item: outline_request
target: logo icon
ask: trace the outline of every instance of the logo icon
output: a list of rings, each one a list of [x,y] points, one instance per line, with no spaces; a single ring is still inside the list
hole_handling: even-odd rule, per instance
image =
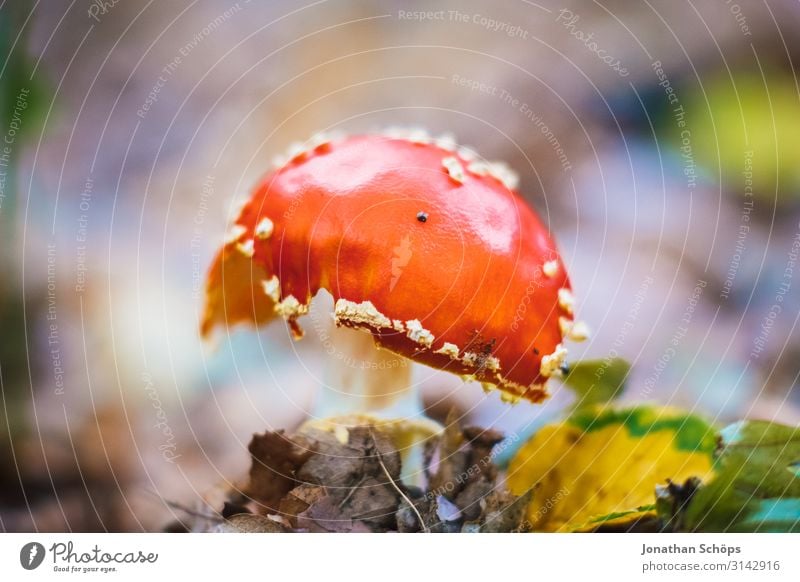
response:
[[[45,549],[43,545],[37,542],[29,542],[23,546],[20,552],[20,562],[23,568],[27,570],[33,570],[40,566],[45,557]]]
[[[409,262],[412,256],[411,245],[411,239],[409,235],[406,235],[400,242],[400,244],[394,247],[393,250],[394,255],[391,262],[391,270],[390,293],[394,289],[399,280],[404,268]]]

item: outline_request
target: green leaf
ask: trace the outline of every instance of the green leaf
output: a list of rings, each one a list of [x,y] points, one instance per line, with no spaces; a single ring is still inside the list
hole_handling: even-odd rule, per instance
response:
[[[577,400],[573,406],[575,409],[598,404],[604,404],[612,401],[623,393],[631,365],[620,357],[609,360],[588,360],[575,363],[571,365],[569,371],[564,379],[564,383],[576,394]]]
[[[788,532],[800,532],[800,479],[797,468],[800,457],[800,429],[763,421],[741,421],[725,428],[720,434],[720,443],[715,464],[716,475],[712,481],[698,490],[686,509],[685,528],[691,531]]]
[[[2,373],[2,392],[3,402],[0,406],[0,467],[3,467],[12,442],[29,426],[28,415],[24,412],[30,404],[29,379],[29,365],[25,335],[23,302],[27,299],[30,313],[38,297],[29,292],[25,295],[20,284],[18,269],[21,252],[15,225],[18,209],[17,165],[23,154],[25,142],[39,130],[43,119],[44,103],[42,82],[33,73],[33,61],[28,51],[27,34],[32,26],[33,18],[25,26],[30,6],[20,2],[0,4],[0,122],[0,138],[3,160],[0,164],[0,268],[0,328],[2,335],[0,342],[0,369]]]
[[[643,533],[660,531],[660,522],[657,517],[655,504],[638,507],[630,510],[614,512],[593,518],[586,523],[572,531],[580,533],[603,533],[626,532],[638,532]]]
[[[6,150],[6,160],[2,169],[4,177],[2,208],[0,215],[0,241],[7,256],[13,256],[14,229],[10,227],[13,222],[17,202],[16,181],[16,166],[22,155],[24,142],[39,131],[44,117],[44,85],[38,76],[34,75],[34,61],[29,54],[27,38],[33,19],[29,20],[26,28],[24,28],[30,8],[21,3],[0,7],[0,71],[0,137]],[[6,257],[0,253],[0,268],[8,269]],[[13,121],[16,125],[14,133],[9,133]]]
[[[713,426],[702,417],[683,411],[666,407],[644,406],[638,406],[630,408],[621,408],[599,407],[577,410],[568,421],[588,433],[601,430],[609,426],[624,426],[632,438],[641,438],[660,431],[668,431],[674,435],[674,448],[681,451],[702,453],[711,456],[716,449],[717,433]]]
[[[800,531],[800,498],[789,498],[783,499],[755,500],[751,505],[751,510],[746,517],[736,524],[732,531],[743,532],[771,532],[775,533]]]

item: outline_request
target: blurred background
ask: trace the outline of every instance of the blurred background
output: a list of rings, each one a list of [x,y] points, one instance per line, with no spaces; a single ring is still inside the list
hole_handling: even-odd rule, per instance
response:
[[[254,431],[298,427],[312,408],[326,354],[314,333],[294,344],[282,323],[259,331],[240,329],[211,346],[201,342],[198,332],[204,274],[242,197],[290,143],[323,131],[361,132],[394,125],[421,126],[436,134],[450,132],[486,157],[506,161],[521,175],[521,192],[553,230],[571,274],[579,315],[594,331],[591,341],[572,347],[571,359],[625,357],[634,365],[626,400],[668,403],[698,412],[720,423],[746,416],[800,424],[800,279],[800,104],[797,69],[800,58],[800,5],[796,0],[732,1],[401,2],[392,0],[240,1],[56,0],[0,3],[0,387],[0,531],[155,531],[216,486],[239,478],[248,466],[247,442]],[[558,388],[548,404],[510,406],[449,374],[418,367],[414,372],[430,414],[439,419],[453,405],[472,423],[521,433],[567,406],[570,396]]]

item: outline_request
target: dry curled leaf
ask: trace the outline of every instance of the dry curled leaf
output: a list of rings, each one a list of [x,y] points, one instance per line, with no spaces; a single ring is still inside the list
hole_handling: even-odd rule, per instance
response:
[[[489,493],[482,502],[482,516],[480,524],[480,532],[487,533],[522,532],[528,530],[530,525],[527,519],[527,508],[532,498],[533,490],[528,491],[520,496],[516,496],[507,491],[495,491]]]
[[[282,432],[271,432],[255,436],[250,445],[252,464],[249,481],[241,494],[230,489],[226,499],[220,502],[221,514],[204,527],[203,531],[227,532],[232,531],[379,532],[435,532],[486,531],[519,531],[524,529],[523,516],[528,500],[497,489],[498,468],[493,464],[492,449],[503,439],[499,432],[474,428],[461,429],[452,417],[450,425],[438,442],[436,471],[426,466],[426,474],[435,477],[426,489],[407,486],[401,482],[402,464],[395,431],[388,425],[347,426],[345,430],[331,431],[312,426],[305,427],[301,435],[288,437]]]
[[[248,448],[252,458],[252,463],[249,476],[249,482],[244,491],[245,495],[260,505],[260,513],[277,512],[281,500],[290,490],[298,484],[297,474],[300,469],[312,455],[311,443],[303,437],[287,437],[282,430],[254,436]]]

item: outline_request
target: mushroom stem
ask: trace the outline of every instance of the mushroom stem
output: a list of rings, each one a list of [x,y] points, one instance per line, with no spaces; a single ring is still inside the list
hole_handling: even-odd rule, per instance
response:
[[[405,484],[422,485],[424,481],[424,448],[427,440],[439,434],[443,428],[437,423],[425,417],[421,398],[416,385],[412,383],[412,362],[402,356],[376,346],[370,333],[330,325],[326,343],[328,355],[325,378],[313,410],[312,419],[306,423],[305,427],[330,431],[343,435],[349,434],[345,429],[364,424],[371,424],[388,431],[401,455],[402,464],[401,479]]]
[[[421,415],[423,411],[420,396],[411,380],[412,365],[406,358],[375,346],[372,336],[366,332],[332,326],[330,333],[333,354],[329,357],[323,386],[314,412],[316,419],[358,413],[366,413],[385,418],[407,418]]]

